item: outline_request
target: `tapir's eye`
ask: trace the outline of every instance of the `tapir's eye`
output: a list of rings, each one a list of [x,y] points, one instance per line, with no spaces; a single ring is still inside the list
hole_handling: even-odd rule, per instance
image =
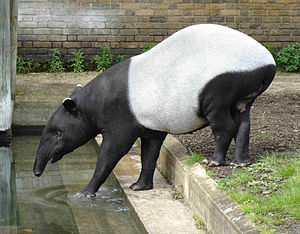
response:
[[[62,132],[61,131],[57,131],[56,135],[58,139],[62,137]]]

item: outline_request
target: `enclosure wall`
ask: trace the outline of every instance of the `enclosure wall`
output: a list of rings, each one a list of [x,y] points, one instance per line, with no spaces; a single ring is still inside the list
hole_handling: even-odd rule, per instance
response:
[[[299,0],[54,0],[19,0],[19,28],[18,37],[19,55],[26,55],[28,59],[35,58],[42,59],[47,58],[49,48],[59,48],[65,54],[69,54],[75,49],[80,48],[86,56],[93,55],[98,51],[100,46],[106,45],[112,48],[116,54],[138,54],[147,42],[157,43],[183,27],[198,23],[213,23],[226,25],[244,32],[263,43],[270,43],[276,46],[283,46],[300,41],[300,15]]]

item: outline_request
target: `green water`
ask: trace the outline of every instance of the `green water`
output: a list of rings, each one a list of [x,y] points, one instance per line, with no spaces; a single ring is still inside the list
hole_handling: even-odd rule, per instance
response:
[[[32,169],[35,158],[36,151],[40,138],[36,136],[18,136],[13,139],[12,145],[13,150],[0,146],[0,233],[117,233],[146,233],[143,226],[125,197],[123,192],[114,176],[110,176],[106,182],[100,189],[94,199],[79,199],[74,196],[77,192],[85,187],[89,181],[94,171],[97,154],[92,141],[81,147],[72,153],[67,155],[59,162],[55,164],[48,164],[42,176],[38,178],[33,175]],[[13,165],[10,161],[14,161]]]

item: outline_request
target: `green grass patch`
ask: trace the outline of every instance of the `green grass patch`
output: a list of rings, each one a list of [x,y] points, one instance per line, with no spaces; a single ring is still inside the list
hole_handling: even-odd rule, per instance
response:
[[[206,225],[203,219],[196,215],[193,216],[193,217],[197,228],[202,230],[206,230]]]
[[[206,174],[210,176],[214,175],[214,172],[210,171],[206,171]],[[202,165],[202,167],[203,167],[203,166]]]
[[[200,162],[204,159],[206,158],[201,154],[203,153],[197,154],[193,152],[189,149],[189,155],[187,155],[186,163],[190,164],[194,164],[195,163]]]
[[[25,94],[27,90],[27,85],[25,84],[20,85],[22,86],[17,86],[16,88],[15,95],[18,96]]]
[[[38,97],[48,97],[52,95],[48,93],[38,92],[37,93],[33,93],[29,94],[29,96]]]
[[[269,139],[269,136],[265,134],[260,134],[253,136],[254,139],[259,140],[265,140]]]
[[[249,215],[253,222],[255,222],[257,226],[262,233],[276,233],[283,227],[288,224],[289,220],[300,220],[300,159],[299,152],[295,152],[291,153],[267,153],[259,158],[256,164],[254,164],[249,167],[243,168],[238,172],[234,172],[226,178],[217,179],[218,188],[229,194],[230,197],[241,205],[243,212]]]

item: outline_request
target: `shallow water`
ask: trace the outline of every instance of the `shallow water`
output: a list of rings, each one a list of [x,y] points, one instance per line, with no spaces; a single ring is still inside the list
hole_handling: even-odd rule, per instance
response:
[[[40,138],[36,136],[16,136],[12,141],[13,150],[4,147],[0,147],[0,189],[0,233],[117,233],[145,233],[143,226],[133,210],[114,176],[110,176],[104,185],[99,190],[96,197],[91,199],[79,199],[74,195],[86,186],[93,173],[97,156],[95,148],[92,142],[81,147],[72,153],[65,156],[62,160],[55,164],[48,164],[42,176],[38,178],[33,175],[32,169],[36,151]],[[15,163],[10,167],[12,159]]]

